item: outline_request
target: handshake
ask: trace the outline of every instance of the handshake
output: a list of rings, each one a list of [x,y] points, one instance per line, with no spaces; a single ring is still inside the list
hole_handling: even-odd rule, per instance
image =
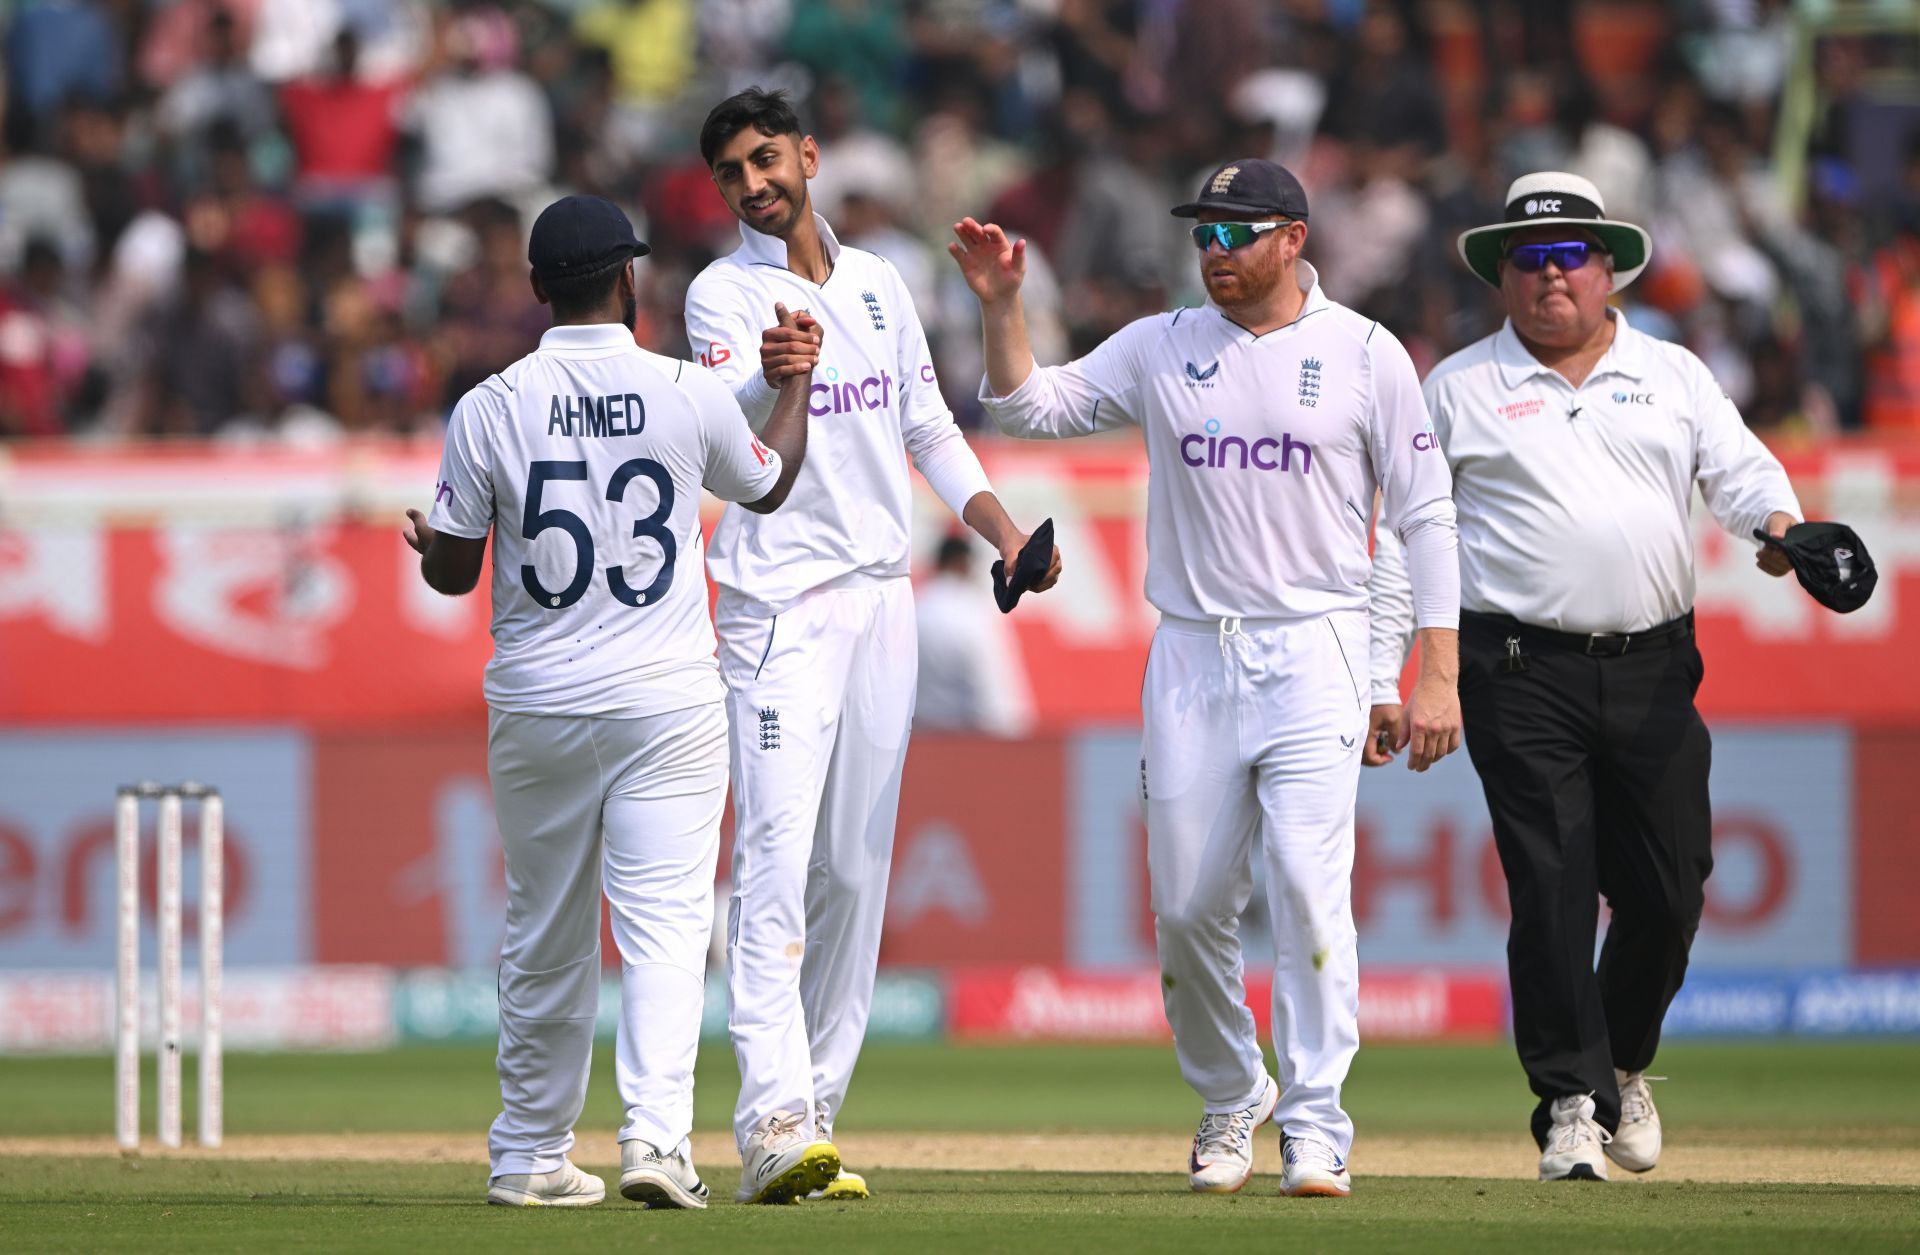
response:
[[[769,385],[777,390],[786,387],[790,381],[803,380],[818,366],[825,331],[806,309],[790,312],[783,303],[775,303],[776,325],[763,330],[761,345],[761,360],[763,375]]]

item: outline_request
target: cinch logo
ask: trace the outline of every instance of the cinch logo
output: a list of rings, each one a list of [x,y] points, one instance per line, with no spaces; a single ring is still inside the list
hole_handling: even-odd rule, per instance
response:
[[[1524,209],[1527,215],[1532,216],[1543,213],[1554,214],[1561,212],[1562,202],[1560,198],[1545,198],[1530,200],[1525,204]]]
[[[1299,455],[1298,474],[1310,474],[1311,448],[1306,443],[1294,440],[1287,432],[1278,440],[1271,437],[1260,437],[1250,443],[1238,436],[1217,436],[1221,425],[1216,418],[1206,422],[1206,434],[1191,433],[1181,438],[1180,449],[1183,461],[1191,467],[1212,469],[1251,468],[1266,471],[1292,472],[1295,453]],[[1273,455],[1276,450],[1280,453],[1277,462]]]
[[[443,480],[438,485],[435,496],[436,505],[443,497],[450,507],[454,501],[454,493],[449,482]]]
[[[1431,451],[1437,448],[1437,437],[1429,420],[1424,431],[1417,434],[1412,441],[1413,447],[1418,451]]]
[[[1214,386],[1211,381],[1218,372],[1219,368],[1218,360],[1202,371],[1194,363],[1189,361],[1184,365],[1188,379],[1188,387],[1200,387],[1210,389]]]
[[[1615,403],[1622,404],[1650,405],[1654,403],[1654,396],[1651,392],[1643,393],[1630,393],[1626,391],[1617,391],[1612,394],[1612,399]]]
[[[827,382],[810,385],[809,414],[815,416],[888,408],[891,403],[892,379],[886,371],[859,381],[840,382],[838,368],[828,367],[825,373]],[[923,373],[930,373],[929,367]]]

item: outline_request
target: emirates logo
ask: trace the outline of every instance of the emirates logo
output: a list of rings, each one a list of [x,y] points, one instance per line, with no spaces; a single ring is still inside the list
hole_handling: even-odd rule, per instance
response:
[[[1234,179],[1240,171],[1240,167],[1236,165],[1224,168],[1213,177],[1209,186],[1209,193],[1215,195],[1224,194],[1229,190]]]

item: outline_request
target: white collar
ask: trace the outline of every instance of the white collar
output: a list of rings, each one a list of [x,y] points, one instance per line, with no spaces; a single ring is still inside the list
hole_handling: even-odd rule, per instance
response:
[[[1296,284],[1306,298],[1294,320],[1265,334],[1273,334],[1297,325],[1311,314],[1318,312],[1331,304],[1319,283],[1317,271],[1311,264],[1300,259],[1296,264]],[[1206,305],[1219,317],[1233,327],[1243,331],[1247,330],[1232,320],[1209,296]]]
[[[779,237],[756,231],[743,222],[738,226],[742,241],[739,252],[744,260],[754,263],[771,265],[784,269],[788,267],[788,251],[786,242]],[[813,221],[822,241],[830,266],[838,261],[841,247],[829,224],[820,214],[814,212]]]
[[[1608,315],[1616,324],[1613,342],[1591,372],[1589,379],[1615,373],[1639,380],[1644,380],[1647,367],[1646,337],[1630,327],[1622,310],[1609,306]],[[1506,387],[1512,388],[1536,374],[1559,374],[1554,369],[1538,360],[1518,337],[1509,317],[1495,337],[1494,355]]]
[[[540,345],[541,350],[574,352],[620,348],[631,348],[636,346],[632,330],[618,323],[571,324],[551,327],[541,336]]]

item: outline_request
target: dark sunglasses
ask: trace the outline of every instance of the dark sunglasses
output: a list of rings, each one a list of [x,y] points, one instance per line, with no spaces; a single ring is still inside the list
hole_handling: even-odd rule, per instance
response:
[[[1584,241],[1566,241],[1551,243],[1518,244],[1506,253],[1506,259],[1521,273],[1536,273],[1543,269],[1550,259],[1561,271],[1570,271],[1582,268],[1595,256],[1604,255],[1606,250]]]
[[[1195,225],[1190,231],[1196,248],[1204,250],[1217,241],[1227,251],[1236,250],[1254,242],[1260,234],[1290,225],[1290,220],[1282,222],[1258,222],[1250,223],[1224,222]]]

